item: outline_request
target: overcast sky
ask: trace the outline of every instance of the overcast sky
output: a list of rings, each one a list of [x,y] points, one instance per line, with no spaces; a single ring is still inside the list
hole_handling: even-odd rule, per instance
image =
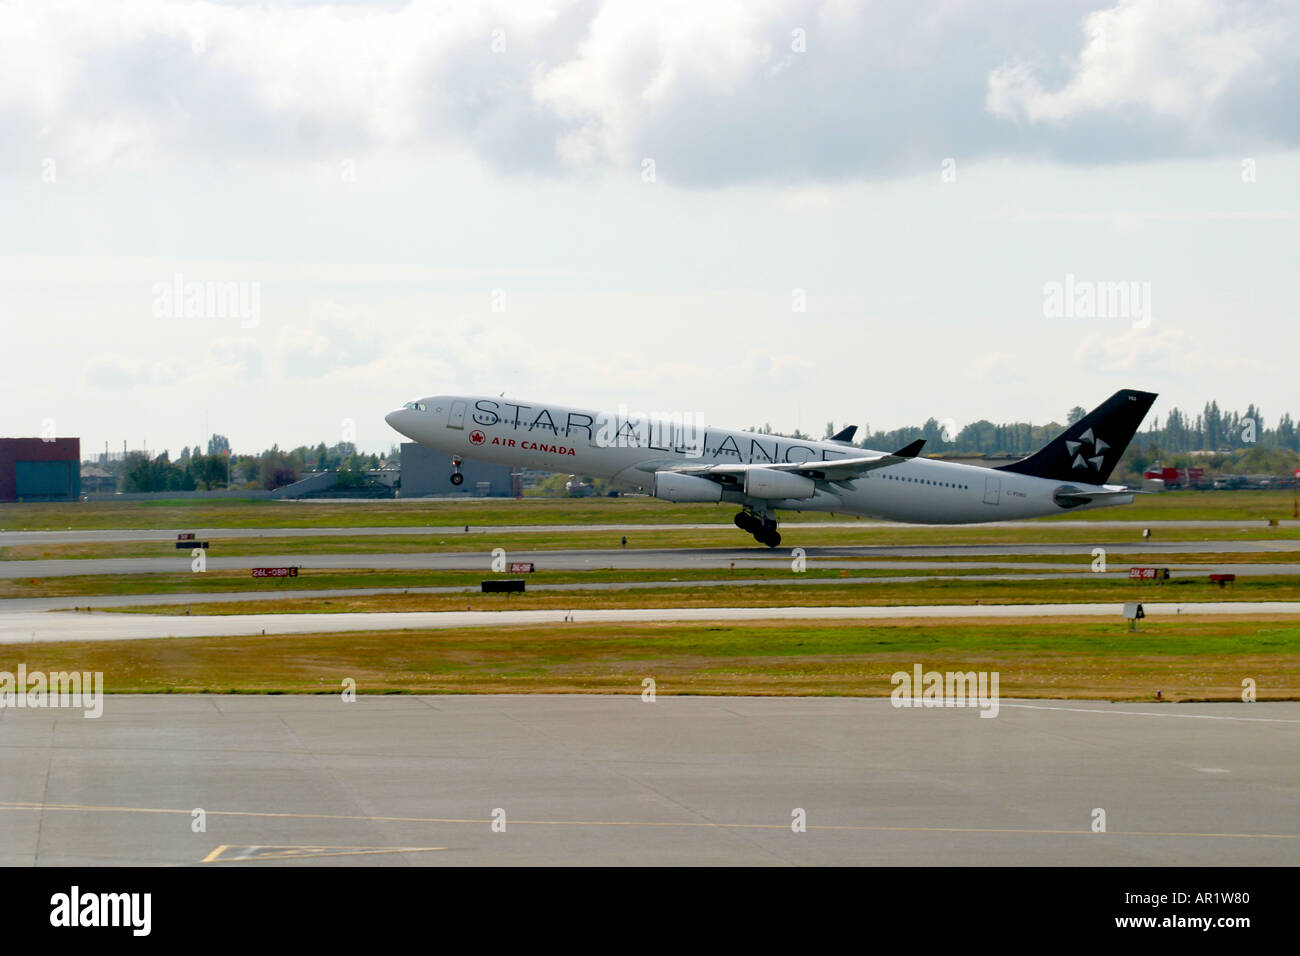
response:
[[[105,446],[178,450],[221,431],[239,452],[351,437],[372,450],[396,441],[382,414],[409,399],[442,392],[497,392],[535,402],[701,414],[711,424],[820,431],[827,419],[885,429],[933,418],[1049,421],[1127,386],[1160,392],[1156,413],[1205,402],[1300,413],[1295,371],[1300,313],[1300,13],[1293,2],[827,2],[271,4],[54,2],[0,4],[0,301],[4,335],[0,435],[80,435],[87,455]],[[244,314],[190,314],[169,290],[239,283]],[[1123,310],[1077,298],[1103,283],[1123,283]],[[1064,313],[1051,307],[1054,288],[1072,301]]]

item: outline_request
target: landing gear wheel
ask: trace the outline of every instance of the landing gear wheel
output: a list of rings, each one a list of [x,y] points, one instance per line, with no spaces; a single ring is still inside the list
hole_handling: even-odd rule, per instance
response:
[[[464,481],[464,476],[459,472],[455,472],[450,476],[450,480],[453,485],[460,486]]]
[[[757,535],[762,525],[755,516],[748,512],[740,512],[734,518],[734,522],[738,528],[749,533]]]
[[[768,519],[762,521],[760,526],[752,531],[754,536],[758,542],[772,548],[780,547],[781,537],[777,530],[777,524],[774,520]]]

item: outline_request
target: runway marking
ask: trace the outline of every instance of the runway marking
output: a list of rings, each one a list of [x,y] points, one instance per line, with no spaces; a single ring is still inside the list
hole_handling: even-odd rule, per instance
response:
[[[1300,723],[1300,719],[1272,718],[1262,718],[1222,715],[1211,715],[1176,713],[1137,712],[1043,705],[1018,704],[1002,702],[1000,707],[1077,712],[1113,715],[1143,716],[1169,718],[1225,720],[1230,721],[1255,722]]]
[[[203,859],[201,863],[244,862],[254,862],[265,860],[298,859],[360,855],[375,855],[405,853],[418,853],[442,851],[446,847],[402,847],[291,845],[253,845],[241,846],[223,845],[217,847]],[[221,858],[226,851],[237,851],[234,855]]]
[[[711,829],[790,830],[790,823],[752,823],[586,820],[512,820],[508,824],[515,826],[688,828]],[[207,810],[207,816],[216,816],[349,821],[359,823],[411,823],[489,825],[496,821],[490,818],[434,818],[298,813],[279,811],[225,811]],[[806,829],[829,831],[930,833],[994,833],[1024,835],[1072,835],[1096,837],[1090,829],[1054,829],[995,827],[947,827],[809,824]],[[190,809],[0,802],[0,810],[19,810],[162,814],[193,814]],[[1300,834],[1136,831],[1108,831],[1108,836],[1300,840]]]

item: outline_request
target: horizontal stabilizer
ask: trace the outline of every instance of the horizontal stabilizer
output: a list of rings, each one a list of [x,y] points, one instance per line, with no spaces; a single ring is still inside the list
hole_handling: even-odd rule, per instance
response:
[[[1148,494],[1149,492],[1128,488],[1099,491],[1093,490],[1084,490],[1068,485],[1057,489],[1053,496],[1054,503],[1063,508],[1072,508],[1091,503],[1126,503],[1112,499],[1125,498],[1131,499],[1134,494]]]

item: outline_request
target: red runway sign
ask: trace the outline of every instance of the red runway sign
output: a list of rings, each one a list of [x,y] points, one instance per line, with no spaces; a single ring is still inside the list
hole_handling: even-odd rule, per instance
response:
[[[1145,567],[1132,567],[1129,572],[1129,578],[1134,579],[1169,579],[1169,568]]]
[[[296,577],[298,574],[298,567],[278,567],[252,568],[252,577],[256,578],[265,577]]]
[[[509,573],[532,573],[534,570],[534,564],[531,562],[512,562],[509,567]]]

